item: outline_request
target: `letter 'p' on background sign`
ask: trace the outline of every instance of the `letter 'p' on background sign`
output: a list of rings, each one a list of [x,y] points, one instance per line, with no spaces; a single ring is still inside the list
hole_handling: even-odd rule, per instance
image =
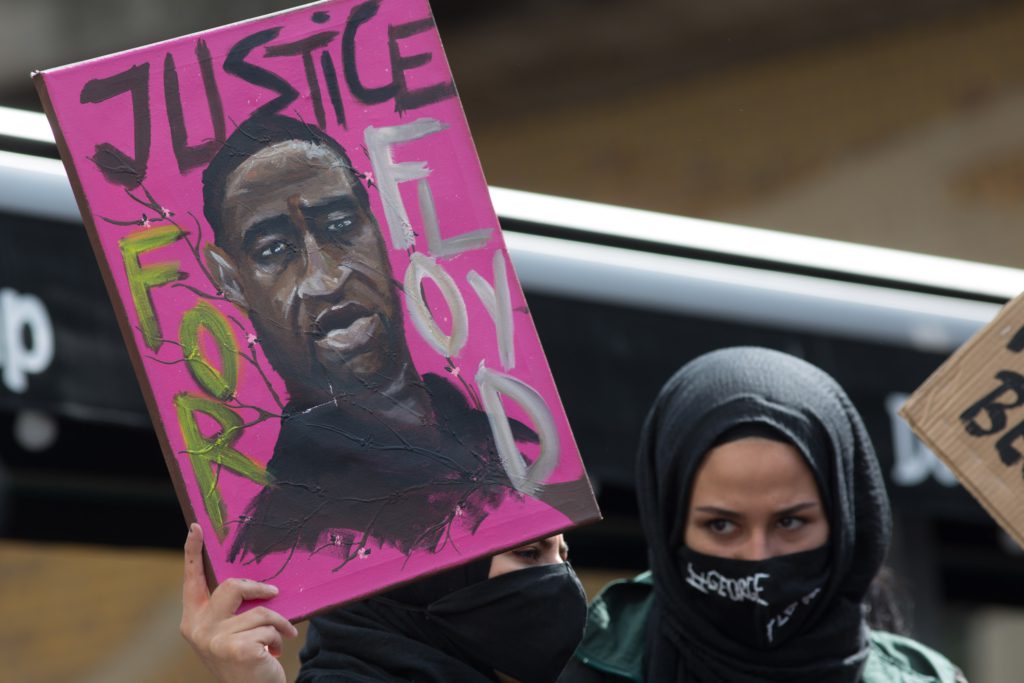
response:
[[[950,468],[964,485],[1017,543],[1024,548],[1024,294],[1006,305],[993,321],[962,346],[914,392],[900,411],[915,432]]]
[[[282,590],[268,605],[292,619],[599,518],[599,512],[505,245],[427,0],[331,0],[35,75],[187,520],[203,524],[212,576],[273,580]]]

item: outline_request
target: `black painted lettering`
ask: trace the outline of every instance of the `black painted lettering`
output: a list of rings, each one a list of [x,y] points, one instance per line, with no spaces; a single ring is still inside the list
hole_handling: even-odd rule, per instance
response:
[[[321,92],[313,58],[313,50],[324,48],[339,33],[335,31],[325,31],[291,43],[266,47],[265,56],[270,57],[302,56],[305,73],[316,120],[321,128],[326,126],[325,114]]]
[[[336,123],[347,128],[345,114],[337,72],[332,59],[328,51],[321,52],[321,64],[327,86],[329,96],[335,115]]]
[[[1006,345],[1007,349],[1016,353],[1024,351],[1024,327],[1022,327]]]
[[[280,32],[279,27],[258,32],[242,39],[231,48],[224,64],[224,71],[254,85],[271,90],[278,93],[278,97],[260,107],[251,114],[254,116],[277,113],[289,104],[297,99],[299,92],[280,76],[268,70],[250,63],[245,60],[254,49],[275,39]]]
[[[444,100],[456,95],[456,91],[453,81],[448,81],[410,90],[405,76],[406,72],[428,64],[434,56],[429,52],[410,55],[402,55],[398,41],[433,29],[435,24],[432,17],[396,26],[388,26],[388,38],[390,57],[394,79],[397,89],[395,95],[396,111],[400,113]]]
[[[1008,410],[1019,407],[1024,403],[1024,376],[1012,371],[1003,370],[996,373],[996,378],[1001,382],[1000,386],[982,398],[961,414],[960,418],[969,434],[977,437],[991,435],[1002,431],[1007,424],[1006,414]],[[986,427],[978,423],[977,418],[984,412],[987,416],[988,426]],[[1010,399],[1000,401],[1005,397]]]
[[[378,104],[393,98],[399,87],[392,76],[392,82],[384,86],[373,88],[365,87],[359,75],[356,58],[356,42],[358,29],[373,18],[379,10],[380,0],[370,0],[354,7],[348,17],[342,39],[341,47],[343,70],[346,82],[351,93],[363,104]]]
[[[1019,439],[1024,437],[1024,422],[1021,422],[1012,429],[1008,431],[997,441],[996,446],[997,451],[1002,462],[1007,466],[1011,466],[1017,463],[1024,457],[1014,444]]]
[[[173,149],[180,173],[184,174],[193,169],[209,162],[226,139],[224,108],[215,78],[211,55],[206,42],[200,39],[196,44],[195,54],[201,72],[208,109],[213,130],[213,138],[196,145],[189,145],[187,128],[185,123],[178,74],[173,56],[169,53],[165,56],[164,69],[164,90],[168,121]]]
[[[94,156],[90,158],[97,166],[107,180],[130,189],[138,187],[145,179],[151,143],[151,118],[149,106],[149,63],[133,66],[122,72],[109,77],[94,79],[86,83],[80,94],[81,103],[99,103],[124,93],[131,93],[132,99],[134,138],[134,156],[129,155],[108,142],[96,144]]]

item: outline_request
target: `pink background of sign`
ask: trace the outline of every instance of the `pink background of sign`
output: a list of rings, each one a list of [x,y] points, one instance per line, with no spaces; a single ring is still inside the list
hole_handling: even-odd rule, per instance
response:
[[[149,63],[152,146],[144,185],[161,205],[174,212],[174,220],[196,240],[198,223],[204,243],[212,235],[202,215],[201,167],[180,175],[171,144],[163,91],[163,60],[169,52],[176,62],[191,145],[214,136],[195,55],[196,40],[202,38],[209,46],[226,115],[228,135],[257,108],[278,96],[224,72],[221,66],[229,48],[242,38],[263,29],[281,27],[281,32],[269,45],[289,42],[326,30],[341,30],[355,0],[311,5],[288,12],[45,72],[42,76],[91,214],[151,386],[154,401],[196,517],[204,527],[210,561],[218,581],[233,576],[262,579],[277,573],[284,561],[283,554],[270,555],[258,564],[227,563],[226,556],[233,534],[220,544],[206,516],[177,423],[173,395],[186,391],[203,394],[183,363],[165,365],[182,357],[176,344],[165,344],[154,354],[142,341],[117,241],[140,227],[117,227],[102,219],[135,220],[146,209],[130,200],[123,189],[107,181],[90,160],[97,143],[108,142],[133,155],[132,96],[126,93],[96,104],[79,102],[82,86],[90,80],[110,76],[137,64]],[[393,147],[395,161],[426,161],[443,238],[482,228],[496,229],[485,248],[437,260],[462,291],[469,319],[469,341],[454,362],[469,384],[481,363],[524,381],[542,395],[557,424],[561,447],[560,462],[549,483],[579,478],[583,467],[520,287],[507,260],[515,326],[515,369],[504,371],[498,353],[494,323],[465,278],[474,269],[493,285],[493,250],[505,248],[459,99],[451,98],[398,115],[392,98],[373,107],[362,105],[350,94],[342,76],[340,35],[328,45],[337,67],[348,129],[335,124],[321,69],[317,68],[327,112],[326,133],[341,142],[358,171],[373,174],[363,138],[364,127],[398,125],[426,116],[448,125],[444,131]],[[475,534],[458,536],[438,553],[414,552],[409,558],[392,548],[376,549],[369,558],[353,561],[337,573],[338,557],[320,554],[291,561],[273,581],[283,591],[267,605],[294,619],[326,606],[371,593],[388,585],[570,527],[567,517],[528,496],[521,502],[510,499],[490,514]],[[426,0],[384,0],[377,15],[358,30],[357,67],[366,87],[385,85],[390,78],[386,26],[430,17]],[[260,47],[246,59],[286,78],[301,96],[279,113],[315,123],[301,57],[264,57]],[[435,29],[401,41],[402,54],[432,53],[432,61],[408,73],[410,87],[420,87],[452,79]],[[151,290],[163,338],[177,340],[181,315],[200,299],[187,289],[165,286]],[[143,265],[176,261],[189,276],[183,283],[214,293],[184,240],[142,256]],[[270,459],[280,426],[274,418],[246,430],[234,447],[263,465]],[[436,373],[458,383],[445,368],[446,361],[427,344],[413,325],[405,308],[405,333],[419,373]],[[226,471],[219,476],[229,520],[238,516],[261,487]],[[255,369],[242,361],[237,394],[241,402],[280,412]],[[399,186],[417,238],[415,251],[429,254],[416,199],[414,181]],[[227,301],[212,302],[222,313],[243,321],[246,330],[233,329],[240,350],[253,330],[244,316]],[[395,278],[401,282],[410,259],[404,250],[388,249]],[[377,189],[369,189],[370,203],[390,248],[388,228]],[[439,295],[428,300],[443,329],[448,329],[448,309]],[[282,383],[265,361],[263,366],[283,400],[287,397]],[[530,422],[515,403],[504,401],[510,417]],[[330,12],[328,23],[313,23],[313,12]]]

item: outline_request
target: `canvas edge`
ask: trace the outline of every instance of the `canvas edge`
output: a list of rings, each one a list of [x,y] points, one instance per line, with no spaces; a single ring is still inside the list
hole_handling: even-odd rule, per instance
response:
[[[96,225],[85,193],[64,136],[60,121],[52,105],[46,82],[49,71],[37,71],[32,73],[32,78],[45,113],[53,131],[56,144],[74,194],[91,247],[113,309],[135,375],[138,382],[174,488],[187,527],[198,520],[185,486],[181,470],[168,439],[166,430],[156,426],[162,424],[152,389],[120,293],[117,288],[109,262],[100,242]],[[218,583],[204,544],[203,559],[207,582],[212,591]]]

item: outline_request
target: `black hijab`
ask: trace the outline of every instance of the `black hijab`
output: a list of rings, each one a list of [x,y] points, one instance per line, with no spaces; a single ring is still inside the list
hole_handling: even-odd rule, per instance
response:
[[[487,580],[490,564],[489,557],[439,573],[386,593],[330,612],[310,620],[306,643],[300,655],[303,666],[295,683],[314,683],[402,681],[419,681],[425,683],[441,683],[449,681],[465,681],[469,683],[491,683],[497,679],[484,665],[474,666],[430,624],[425,614],[416,608],[422,608],[461,589]]]
[[[826,373],[800,359],[769,349],[741,347],[707,353],[684,366],[663,387],[646,419],[638,454],[637,487],[641,519],[649,547],[656,599],[649,623],[645,663],[647,680],[698,683],[778,681],[857,682],[868,653],[868,633],[861,604],[884,559],[891,533],[889,507],[880,470],[863,422],[841,387]],[[757,425],[779,433],[804,454],[819,486],[830,525],[828,579],[808,618],[797,635],[775,649],[764,650],[746,646],[720,632],[695,609],[693,591],[687,589],[677,551],[683,540],[691,487],[698,467],[707,451],[731,431],[745,425]]]

